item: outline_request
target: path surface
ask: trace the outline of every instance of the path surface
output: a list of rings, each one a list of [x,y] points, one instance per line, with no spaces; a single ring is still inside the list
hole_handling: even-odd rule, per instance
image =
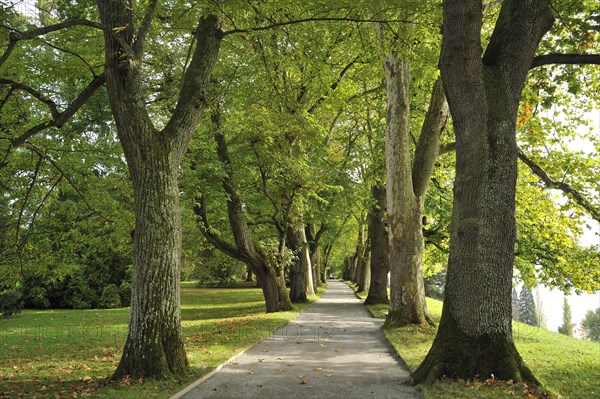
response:
[[[326,293],[316,302],[286,326],[274,332],[272,336],[260,342],[187,393],[178,397],[187,399],[212,398],[345,398],[391,398],[401,399],[423,398],[416,389],[405,385],[410,374],[380,330],[382,320],[372,318],[366,308],[346,284],[336,281],[329,281]]]

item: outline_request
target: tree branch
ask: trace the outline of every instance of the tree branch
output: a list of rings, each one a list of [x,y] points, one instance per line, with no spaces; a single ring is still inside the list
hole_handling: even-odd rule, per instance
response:
[[[102,30],[111,34],[120,44],[125,52],[126,52],[131,56],[133,56],[133,51],[124,39],[118,35],[112,30],[98,22],[82,19],[72,19],[48,26],[38,28],[25,32],[14,31],[10,33],[8,46],[0,58],[0,67],[4,64],[9,57],[16,46],[17,42],[23,40],[30,40],[49,33],[75,26],[87,26]]]
[[[41,160],[45,160],[49,162],[68,182],[78,195],[83,201],[87,208],[95,214],[99,214],[95,208],[90,205],[82,191],[77,186],[74,181],[56,161],[49,155],[41,149],[28,141],[23,144],[24,147],[29,149],[35,153]]]
[[[449,111],[443,87],[441,78],[438,78],[434,84],[432,91],[430,102],[423,124],[421,133],[418,141],[416,145],[415,154],[412,170],[413,189],[416,196],[424,199],[434,166],[435,162],[439,155],[441,134],[445,128],[449,117]]]
[[[330,85],[329,90],[318,99],[316,101],[308,110],[307,113],[312,114],[315,110],[327,97],[327,96],[337,88],[348,71],[355,63],[359,57],[357,56],[349,63],[343,68],[335,82]]]
[[[533,173],[539,177],[545,184],[548,188],[561,190],[564,193],[589,213],[590,216],[597,221],[600,222],[600,209],[596,208],[584,195],[565,182],[560,182],[552,179],[549,174],[532,160],[519,148],[518,153],[519,159],[527,165]]]
[[[148,32],[151,26],[152,20],[157,6],[158,0],[150,0],[147,10],[141,25],[138,31],[136,39],[133,45],[133,50],[135,54],[138,59],[142,57],[143,53],[143,49],[145,44],[145,40]]]
[[[233,245],[223,240],[216,234],[214,232],[208,221],[205,200],[202,194],[195,199],[196,204],[194,205],[193,210],[197,218],[198,225],[201,232],[205,239],[215,247],[232,258],[239,260],[245,263],[247,262],[247,258]]]
[[[28,93],[41,102],[47,105],[50,110],[53,119],[57,119],[60,115],[56,103],[52,100],[48,98],[34,88],[12,80],[3,78],[0,78],[0,85],[10,85],[14,89],[24,91]]]
[[[88,85],[68,107],[63,112],[53,116],[53,119],[41,123],[31,128],[12,141],[12,145],[16,147],[22,145],[30,138],[39,132],[48,128],[53,127],[59,128],[63,127],[74,114],[82,107],[105,82],[105,76],[103,73],[102,75],[95,77]]]
[[[600,64],[600,54],[566,54],[553,53],[549,54],[546,54],[534,57],[529,69],[533,69],[541,66],[553,64]]]
[[[223,32],[224,36],[237,33],[245,33],[269,30],[279,27],[308,22],[316,22],[321,21],[338,22],[342,21],[346,22],[375,23],[379,22],[384,23],[398,23],[415,24],[415,21],[403,20],[389,20],[367,19],[344,17],[311,17],[309,18],[304,18],[295,20],[276,22],[268,25],[243,29],[234,29]]]

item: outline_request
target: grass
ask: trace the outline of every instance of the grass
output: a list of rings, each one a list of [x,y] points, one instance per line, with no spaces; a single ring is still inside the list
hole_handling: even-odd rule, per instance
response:
[[[182,288],[181,304],[183,331],[186,348],[191,367],[187,375],[160,381],[129,381],[109,382],[107,378],[117,366],[126,335],[129,312],[128,308],[108,310],[53,310],[39,311],[27,310],[14,317],[0,319],[0,398],[74,398],[83,397],[106,398],[168,398],[189,383],[206,374],[224,361],[269,335],[273,331],[295,317],[307,304],[297,305],[298,311],[266,314],[261,290],[256,288],[203,289],[193,287],[193,283],[183,283]]]
[[[569,337],[542,329],[515,322],[513,328],[516,346],[523,359],[543,385],[544,391],[533,392],[523,385],[491,380],[484,382],[442,380],[430,386],[418,386],[427,399],[485,398],[496,399],[546,397],[577,399],[600,398],[600,344]],[[408,326],[400,328],[384,330],[385,335],[411,370],[415,370],[427,354],[435,336],[436,329],[428,326]],[[439,322],[442,309],[442,302],[427,298],[428,308],[435,321]],[[368,306],[373,316],[383,318],[388,309],[387,305]],[[365,298],[367,293],[358,293],[359,297]]]

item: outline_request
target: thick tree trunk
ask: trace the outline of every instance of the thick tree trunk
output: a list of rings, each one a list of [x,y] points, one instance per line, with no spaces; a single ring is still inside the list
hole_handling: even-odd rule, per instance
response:
[[[440,377],[494,379],[539,383],[523,362],[513,343],[511,317],[511,295],[516,231],[514,215],[517,168],[516,117],[521,93],[531,61],[542,37],[552,24],[553,18],[547,0],[508,0],[504,2],[493,34],[482,60],[480,42],[482,22],[481,3],[447,0],[444,9],[444,36],[440,66],[453,119],[457,141],[457,158],[454,203],[451,225],[450,252],[443,313],[438,332],[429,353],[414,375],[415,382],[431,382]]]
[[[369,214],[369,238],[371,250],[370,265],[371,276],[368,296],[365,301],[366,304],[389,304],[387,289],[387,275],[389,271],[389,251],[388,238],[385,223],[386,195],[385,187],[381,184],[375,184],[372,188],[372,195],[375,202]]]
[[[253,275],[252,268],[251,268],[248,266],[247,265],[246,276],[245,281],[248,282],[252,282],[253,280]]]
[[[102,24],[108,28],[104,35],[106,85],[111,108],[130,173],[134,192],[136,225],[134,239],[131,313],[128,333],[121,360],[113,377],[158,378],[185,371],[188,364],[183,345],[180,310],[181,224],[178,199],[179,193],[177,177],[180,165],[189,141],[199,122],[204,108],[210,75],[220,47],[221,33],[218,18],[210,15],[201,19],[196,30],[196,47],[186,72],[177,105],[166,127],[161,131],[156,130],[146,109],[142,73],[144,39],[152,21],[154,7],[149,5],[140,30],[135,31],[133,12],[128,2],[116,0],[106,1],[99,0],[97,4]]]
[[[131,312],[128,334],[121,361],[115,373],[116,379],[127,375],[135,379],[142,376],[165,377],[171,373],[178,373],[184,371],[188,365],[184,349],[181,329],[180,304],[181,226],[179,210],[179,192],[177,183],[178,165],[173,165],[168,155],[160,154],[161,150],[157,147],[144,165],[144,169],[135,171],[137,177],[134,181],[136,228],[135,226]]]
[[[425,297],[422,264],[423,239],[422,230],[422,198],[415,195],[412,180],[409,135],[409,81],[409,64],[393,55],[388,56],[384,62],[386,76],[388,99],[388,107],[386,117],[386,138],[387,202],[390,254],[389,258],[391,279],[390,286],[390,308],[385,324],[390,327],[411,324],[430,323]]]

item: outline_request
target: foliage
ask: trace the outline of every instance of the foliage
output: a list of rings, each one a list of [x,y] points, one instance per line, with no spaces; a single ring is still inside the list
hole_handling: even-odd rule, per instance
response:
[[[129,309],[102,309],[90,311],[70,310],[23,311],[18,318],[2,320],[0,332],[0,349],[10,360],[4,358],[0,365],[0,397],[55,398],[89,397],[123,399],[146,398],[168,398],[236,354],[260,340],[296,316],[299,312],[289,312],[265,314],[260,289],[203,289],[191,288],[191,284],[183,283],[181,300],[182,304],[183,331],[191,365],[191,373],[166,380],[133,381],[129,379],[110,383],[105,378],[114,371],[126,336]],[[310,304],[302,304],[297,307],[303,309]]]
[[[122,306],[121,299],[121,293],[119,288],[114,284],[109,284],[104,288],[100,297],[98,301],[99,308],[109,309],[118,308]]]
[[[446,269],[444,269],[438,273],[425,278],[424,280],[425,286],[425,294],[427,297],[439,300],[443,300],[444,294],[444,290],[446,278]]]
[[[527,287],[523,287],[520,294],[519,299],[519,321],[526,324],[533,326],[538,326],[538,318],[535,304],[533,295],[531,289]]]
[[[22,293],[19,287],[15,287],[10,287],[12,288],[0,289],[0,314],[5,317],[8,317],[20,313],[23,306]]]
[[[581,330],[585,338],[592,341],[600,342],[600,308],[595,309],[587,311],[585,316],[581,323]]]
[[[572,337],[573,335],[574,325],[572,321],[571,309],[565,294],[563,305],[563,324],[558,327],[558,332],[567,336]]]

